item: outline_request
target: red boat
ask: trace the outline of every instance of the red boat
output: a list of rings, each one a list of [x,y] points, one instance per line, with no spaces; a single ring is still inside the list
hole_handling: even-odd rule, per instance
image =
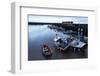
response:
[[[52,55],[52,51],[51,50],[48,46],[49,45],[44,44],[43,47],[43,51],[42,52],[44,56],[51,56]]]

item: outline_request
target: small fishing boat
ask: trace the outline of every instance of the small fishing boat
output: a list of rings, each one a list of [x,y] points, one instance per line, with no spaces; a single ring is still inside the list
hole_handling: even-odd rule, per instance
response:
[[[49,45],[44,44],[43,46],[42,53],[44,56],[51,56],[52,55],[52,51],[51,50],[48,46]]]

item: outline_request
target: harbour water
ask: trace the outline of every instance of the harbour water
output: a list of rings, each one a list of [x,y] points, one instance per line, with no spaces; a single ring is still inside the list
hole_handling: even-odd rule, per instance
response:
[[[54,44],[54,41],[53,41],[57,33],[60,37],[64,37],[68,36],[61,31],[57,31],[59,30],[49,28],[48,26],[53,26],[51,25],[28,25],[28,59],[29,61],[34,60],[40,60],[51,59],[49,60],[56,59],[66,59],[81,58],[87,58],[87,52],[83,53],[74,53],[74,52],[70,50],[71,51],[62,52],[62,53],[57,51]],[[53,52],[52,56],[48,58],[42,55],[42,48],[43,44],[47,44],[51,49]]]

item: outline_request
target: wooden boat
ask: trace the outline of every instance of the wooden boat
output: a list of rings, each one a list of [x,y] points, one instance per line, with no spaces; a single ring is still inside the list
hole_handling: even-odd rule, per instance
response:
[[[44,56],[51,56],[52,55],[52,51],[51,50],[48,46],[49,45],[44,44],[43,46],[42,53]]]

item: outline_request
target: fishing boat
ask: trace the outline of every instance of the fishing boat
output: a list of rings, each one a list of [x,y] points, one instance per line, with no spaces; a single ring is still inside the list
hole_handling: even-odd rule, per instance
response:
[[[56,37],[54,39],[54,43],[57,49],[61,51],[66,51],[70,45],[70,43],[74,40],[71,38],[64,38],[58,37],[56,34]]]
[[[47,44],[44,44],[42,48],[42,54],[45,56],[51,56],[52,55],[52,51],[51,50]]]

